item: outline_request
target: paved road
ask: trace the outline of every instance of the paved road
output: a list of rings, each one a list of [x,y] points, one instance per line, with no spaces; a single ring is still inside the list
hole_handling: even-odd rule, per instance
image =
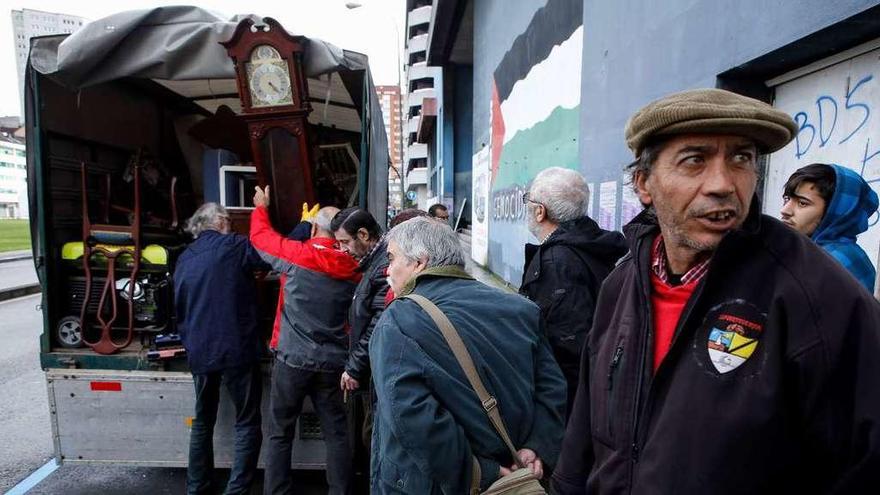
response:
[[[35,309],[40,299],[35,295],[0,303],[0,325],[2,329],[3,343],[0,347],[0,433],[0,491],[5,491],[49,459],[52,451],[46,384],[39,366],[39,336],[41,332],[41,314]]]
[[[0,290],[23,285],[37,283],[37,278],[32,259],[19,260],[0,263]]]
[[[0,303],[0,331],[4,339],[0,348],[0,493],[4,493],[50,460],[53,450],[45,379],[39,363],[39,337],[42,325],[42,315],[36,308],[39,303],[39,294]],[[185,491],[185,469],[143,468],[126,466],[66,465],[60,467],[27,493],[51,495],[61,494],[70,495],[116,494],[125,495],[150,494],[179,494]],[[323,481],[323,473],[309,472],[297,472],[297,493],[325,494],[327,489]],[[216,479],[220,485],[228,474],[228,470],[217,470]],[[259,493],[263,487],[259,484],[252,492]]]

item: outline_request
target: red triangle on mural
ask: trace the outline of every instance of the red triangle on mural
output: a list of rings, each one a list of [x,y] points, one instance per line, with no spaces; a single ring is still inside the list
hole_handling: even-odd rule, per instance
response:
[[[492,89],[491,120],[491,183],[493,183],[498,173],[501,154],[504,142],[505,126],[500,104],[497,86],[493,78]]]

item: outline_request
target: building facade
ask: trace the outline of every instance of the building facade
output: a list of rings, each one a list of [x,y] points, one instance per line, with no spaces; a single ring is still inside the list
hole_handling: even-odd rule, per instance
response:
[[[80,28],[87,22],[85,18],[64,14],[46,12],[28,9],[21,10],[12,10],[11,14],[12,20],[20,98],[23,103],[24,96],[24,78],[26,65],[28,57],[31,37],[72,33]],[[24,115],[22,102],[22,111],[21,115]]]
[[[437,88],[442,87],[441,68],[428,66],[426,59],[427,40],[431,22],[432,0],[406,0],[405,54],[406,94],[404,98],[404,144],[405,148],[403,169],[404,177],[404,187],[409,205],[426,210],[434,201],[428,200],[436,195],[436,191],[429,191],[428,181],[430,168],[427,144],[416,139],[423,116],[424,103],[436,97]]]
[[[388,177],[389,183],[388,187],[389,195],[388,207],[392,214],[398,212],[402,207],[402,183],[401,164],[403,159],[402,146],[403,137],[401,123],[401,87],[394,85],[378,85],[376,89],[382,110],[386,134],[388,136],[389,154],[391,161]]]
[[[580,170],[589,180],[593,201],[588,213],[606,228],[620,230],[641,208],[623,172],[632,157],[622,135],[627,119],[641,106],[667,93],[699,87],[720,87],[761,99],[791,114],[802,130],[788,147],[763,160],[760,193],[765,213],[778,217],[783,183],[793,170],[813,162],[837,163],[855,169],[880,192],[880,115],[871,110],[880,106],[880,2],[867,0],[778,2],[747,0],[733,6],[710,0],[591,2],[572,0],[524,0],[514,3],[501,0],[434,0],[427,62],[443,71],[444,83],[469,35],[472,39],[471,142],[473,226],[472,257],[516,287],[522,279],[523,243],[533,240],[526,230],[521,196],[539,171],[554,165]],[[876,265],[880,251],[880,222],[875,214],[870,229],[857,240]],[[462,122],[452,118],[453,135]]]
[[[11,218],[28,218],[25,145],[23,141],[6,132],[2,132],[0,136],[0,219]]]

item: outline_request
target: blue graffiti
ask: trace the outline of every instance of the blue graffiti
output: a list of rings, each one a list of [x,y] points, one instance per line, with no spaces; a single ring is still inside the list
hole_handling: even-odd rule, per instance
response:
[[[798,132],[795,137],[796,143],[796,158],[799,159],[809,151],[815,137],[816,131],[814,126],[808,123],[809,119],[808,115],[802,111],[795,114],[794,119],[798,126]],[[809,129],[811,133],[809,142],[807,144],[805,149],[801,150],[801,137],[804,129]],[[803,121],[800,121],[802,117]]]
[[[829,140],[835,129],[838,115],[838,106],[836,101],[831,96],[823,95],[816,99],[816,105],[818,109],[819,119],[819,126],[820,148],[825,146],[825,145]],[[834,115],[830,129],[826,135],[824,131],[824,127],[825,117],[822,104],[823,101],[830,102],[834,111]]]
[[[810,118],[810,114],[804,110],[798,111],[793,117],[799,130],[795,140],[795,154],[798,161],[810,151],[817,135],[819,139],[819,148],[825,147],[831,140],[835,132],[839,114],[839,105],[835,97],[830,95],[820,95],[814,102],[816,108],[818,120],[814,123]],[[836,144],[844,144],[859,133],[866,125],[871,115],[871,109],[868,103],[858,100],[856,94],[864,85],[873,80],[873,73],[863,77],[845,93],[844,112],[856,111],[861,113],[861,122]],[[809,131],[809,139],[807,139],[806,131]]]
[[[874,187],[880,186],[880,175],[877,168],[880,161],[880,145],[871,146],[871,136],[867,132],[867,126],[872,114],[871,104],[863,97],[865,85],[873,81],[873,73],[863,76],[845,92],[842,109],[834,95],[821,94],[814,100],[815,110],[809,108],[798,111],[793,116],[798,129],[794,148],[796,159],[800,160],[810,152],[814,144],[818,141],[818,148],[845,144],[854,138],[865,139],[864,150],[860,164],[852,164],[866,181]],[[880,224],[880,212],[870,219],[870,226]],[[841,133],[837,131],[838,116],[844,123],[852,121],[853,125],[842,125]],[[843,136],[839,141],[835,136]]]
[[[865,172],[868,164],[872,159],[880,154],[880,149],[869,154],[870,144],[870,138],[868,138],[865,145],[865,149],[861,163],[861,167],[860,174],[869,184],[873,183],[880,182],[880,177],[869,179],[865,176]]]
[[[869,75],[860,80],[846,95],[845,109],[849,110],[853,108],[860,108],[864,110],[865,114],[861,123],[845,138],[838,144],[842,144],[848,140],[865,125],[869,118],[870,114],[870,108],[864,103],[851,103],[850,100],[857,90],[864,84],[873,79],[873,75]]]

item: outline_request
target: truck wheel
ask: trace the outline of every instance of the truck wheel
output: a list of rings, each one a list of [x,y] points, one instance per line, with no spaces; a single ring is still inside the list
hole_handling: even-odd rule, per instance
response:
[[[75,316],[67,316],[60,320],[56,328],[56,338],[59,344],[65,348],[78,348],[83,347],[81,320]]]

